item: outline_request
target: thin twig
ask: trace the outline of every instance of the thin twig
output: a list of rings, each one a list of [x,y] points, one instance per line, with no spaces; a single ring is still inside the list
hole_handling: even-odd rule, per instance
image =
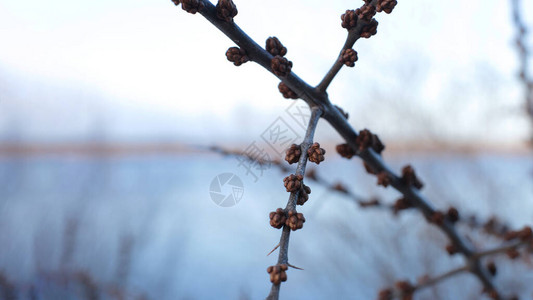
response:
[[[301,154],[296,171],[296,175],[304,175],[308,157],[307,151],[313,143],[314,134],[319,120],[323,112],[317,107],[313,107],[311,111],[311,115],[305,136],[301,146]],[[288,252],[290,233],[290,227],[284,225],[282,229],[282,234],[280,239],[280,243],[278,260],[278,264],[288,264]],[[299,191],[291,192],[285,210],[288,211],[295,210],[298,197]],[[269,300],[275,300],[279,299],[280,284],[272,284],[271,290],[266,299]]]
[[[431,278],[425,279],[422,282],[415,286],[415,288],[417,291],[422,289],[426,287],[432,286],[450,277],[454,276],[463,272],[468,271],[469,267],[470,266],[466,265],[448,271],[446,272]]]

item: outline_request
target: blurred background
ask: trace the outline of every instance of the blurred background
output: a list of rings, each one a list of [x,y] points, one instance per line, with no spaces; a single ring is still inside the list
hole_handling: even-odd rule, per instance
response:
[[[265,256],[279,241],[280,232],[268,226],[268,213],[285,205],[288,196],[281,183],[286,174],[273,165],[252,169],[239,157],[221,155],[207,149],[213,145],[246,153],[254,149],[269,159],[282,159],[283,145],[272,145],[265,134],[277,124],[283,124],[296,144],[305,132],[300,117],[307,113],[303,102],[284,99],[277,90],[279,80],[255,64],[247,63],[237,68],[226,60],[225,51],[234,44],[198,14],[190,15],[169,1],[28,1],[0,0],[0,261],[0,299],[263,299],[271,288],[266,268],[277,260],[277,254]],[[532,121],[526,110],[526,87],[519,74],[532,60],[520,60],[516,44],[517,28],[513,24],[511,1],[410,1],[401,1],[391,15],[378,14],[378,35],[356,42],[359,60],[353,69],[343,68],[328,90],[329,98],[351,115],[349,121],[356,130],[367,128],[378,134],[387,147],[383,157],[397,170],[411,162],[426,185],[424,192],[437,208],[447,209],[451,205],[482,223],[497,214],[499,222],[515,229],[530,224],[533,216],[532,156],[531,151]],[[415,280],[425,274],[436,275],[462,263],[461,257],[449,257],[444,250],[448,240],[414,211],[396,216],[378,209],[361,209],[351,200],[318,184],[311,184],[311,200],[301,209],[307,220],[304,229],[291,237],[290,262],[306,270],[290,270],[281,295],[286,299],[374,299],[380,289],[399,279]],[[347,34],[340,26],[340,14],[363,4],[355,1],[271,1],[267,4],[259,1],[235,1],[240,12],[234,21],[262,46],[269,36],[276,36],[288,49],[287,58],[294,62],[293,71],[313,86],[318,83],[335,60]],[[315,139],[327,149],[326,159],[316,170],[329,183],[342,182],[363,199],[375,197],[392,204],[400,194],[375,185],[375,178],[367,175],[359,161],[342,161],[333,148],[343,141],[325,121],[320,123]],[[532,264],[502,258],[496,258],[499,271],[496,283],[502,290],[533,298]],[[420,292],[415,299],[481,299],[481,285],[467,273]],[[499,241],[465,223],[461,230],[479,247],[497,246]],[[533,1],[518,1],[525,27],[533,28]],[[213,195],[235,195],[237,205],[221,205]],[[227,172],[241,181],[229,186],[215,180]],[[526,35],[525,48],[533,49],[531,37]]]

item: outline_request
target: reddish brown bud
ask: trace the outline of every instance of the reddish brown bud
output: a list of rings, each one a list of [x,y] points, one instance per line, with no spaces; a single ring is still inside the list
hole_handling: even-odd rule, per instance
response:
[[[216,6],[217,16],[218,18],[227,22],[229,22],[233,21],[233,19],[238,13],[238,11],[235,5],[232,0],[219,0]]]
[[[405,300],[411,300],[414,292],[415,291],[415,287],[410,283],[407,281],[399,281],[395,283],[396,288],[401,292],[402,298],[400,299]]]
[[[413,206],[412,202],[408,199],[404,197],[402,197],[396,201],[393,207],[394,214],[396,214],[401,210],[412,208]]]
[[[293,231],[303,228],[303,223],[306,221],[302,213],[298,213],[295,211],[289,211],[287,220],[286,221],[285,225],[291,228],[292,232]]]
[[[369,148],[372,148],[376,153],[381,154],[385,147],[382,143],[377,135],[373,134],[370,130],[366,129],[359,131],[359,134],[356,139],[356,143],[358,146],[360,151],[363,151]]]
[[[519,257],[520,256],[520,252],[515,248],[511,248],[506,251],[506,253],[510,259],[515,259]]]
[[[237,47],[231,47],[227,50],[226,55],[228,61],[233,62],[235,66],[239,66],[244,63],[250,60],[249,59],[245,50]]]
[[[519,239],[523,241],[524,241],[528,240],[533,238],[533,233],[531,227],[527,226],[526,225],[523,229],[514,231],[510,231],[505,234],[504,237],[505,240]]]
[[[408,165],[402,169],[402,176],[401,180],[406,184],[412,186],[413,186],[418,189],[421,189],[423,186],[422,182],[418,179],[414,170],[410,165]]]
[[[375,14],[376,14],[376,9],[372,4],[366,3],[362,6],[362,7],[355,10],[355,14],[357,15],[359,19],[364,21],[366,22],[370,22]]]
[[[275,75],[282,77],[284,77],[288,75],[291,71],[292,66],[292,62],[291,62],[285,58],[278,55],[274,57],[271,61],[271,68]]]
[[[487,264],[487,268],[489,272],[492,276],[495,276],[497,273],[497,269],[495,263],[492,261]]]
[[[357,23],[357,16],[355,12],[355,10],[345,10],[347,11],[343,14],[341,16],[342,23],[341,24],[342,27],[347,29],[348,30],[352,29],[352,28],[356,27]]]
[[[304,205],[307,201],[309,199],[309,195],[311,192],[311,188],[304,184],[303,185],[298,195],[297,204],[298,205]]]
[[[341,62],[347,66],[352,67],[356,66],[355,65],[355,63],[358,59],[357,53],[355,50],[351,49],[344,49],[341,53],[340,57],[339,58],[340,62]]]
[[[266,41],[266,51],[270,53],[271,55],[276,56],[282,56],[282,57],[286,55],[287,51],[286,47],[284,47],[277,37],[269,37]]]
[[[447,251],[449,255],[453,255],[459,252],[459,250],[454,244],[450,244],[446,246],[446,251]]]
[[[325,160],[324,159],[325,149],[321,148],[319,143],[316,142],[311,145],[307,152],[309,161],[313,162],[317,164]]]
[[[283,82],[279,82],[281,83],[277,86],[281,94],[282,92],[283,97],[287,99],[297,99],[299,98],[298,95],[285,84]]]
[[[348,194],[348,191],[345,186],[341,183],[336,183],[336,184],[332,186],[332,190],[333,189],[339,192],[346,194]]]
[[[172,1],[177,7],[180,3],[180,0],[172,0]]]
[[[299,161],[301,154],[301,150],[300,145],[292,144],[286,151],[286,155],[285,160],[290,164],[296,163]]]
[[[284,210],[282,208],[278,208],[275,212],[271,212],[269,216],[270,220],[270,225],[275,228],[279,229],[285,224],[287,217]]]
[[[204,7],[203,2],[202,2],[198,0],[180,0],[179,3],[180,1],[182,5],[182,9],[188,12],[189,13],[194,14],[201,10]]]
[[[381,291],[380,289],[378,296],[378,300],[393,300],[393,290],[391,289],[382,289]]]
[[[340,144],[336,146],[336,149],[337,151],[342,157],[350,159],[351,158],[355,155],[355,153],[351,147],[347,144]]]
[[[397,4],[397,1],[395,0],[378,0],[377,3],[376,8],[377,12],[381,12],[383,11],[389,15]]]
[[[267,267],[267,271],[270,275],[270,281],[274,284],[278,285],[282,282],[285,282],[287,279],[286,270],[287,272],[288,266],[285,264],[278,264],[278,265]]]
[[[375,19],[372,19],[369,24],[363,26],[362,29],[360,36],[364,38],[369,38],[377,33],[377,29],[378,23]]]
[[[377,176],[378,180],[377,183],[378,185],[382,185],[383,187],[387,187],[389,186],[391,182],[391,178],[389,174],[387,172],[383,171],[381,171]]]
[[[364,167],[367,173],[371,174],[375,174],[373,175],[377,174],[370,165],[369,165],[365,162],[363,162]]]
[[[298,191],[301,187],[302,182],[303,180],[303,176],[301,175],[296,175],[292,174],[288,176],[283,179],[285,188],[286,186],[286,191],[289,192],[293,192]]]
[[[437,225],[441,225],[443,224],[445,219],[445,215],[440,211],[436,211],[430,216],[429,220],[430,222],[435,224]]]
[[[459,220],[459,214],[458,210],[454,207],[450,207],[448,211],[446,216],[447,218],[450,222],[455,223]]]

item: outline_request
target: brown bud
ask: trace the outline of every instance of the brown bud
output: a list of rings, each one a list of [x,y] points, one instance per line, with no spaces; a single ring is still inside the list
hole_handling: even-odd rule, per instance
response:
[[[387,172],[383,171],[381,171],[377,176],[378,179],[377,184],[380,185],[385,186],[383,187],[388,187],[388,184],[389,186],[391,182],[391,178],[390,176]]]
[[[285,224],[287,217],[284,210],[282,208],[278,208],[275,212],[271,212],[269,216],[270,220],[270,225],[275,228],[279,229]]]
[[[376,9],[373,5],[369,3],[365,3],[362,7],[355,10],[355,14],[357,15],[359,19],[364,21],[366,22],[370,22],[375,14],[376,14]]]
[[[227,59],[231,62],[233,62],[235,66],[239,66],[244,63],[250,60],[249,59],[245,50],[237,47],[231,47],[227,50],[226,55]]]
[[[271,68],[275,75],[282,77],[284,77],[288,75],[291,71],[292,66],[292,62],[291,62],[285,58],[278,55],[271,60]]]
[[[400,299],[405,300],[411,300],[414,292],[415,291],[415,287],[410,283],[407,281],[399,281],[395,283],[396,288],[401,292],[402,298]]]
[[[389,288],[388,289],[384,289],[380,290],[378,296],[378,300],[393,300],[393,290]]]
[[[341,193],[348,194],[348,190],[346,188],[343,184],[339,182],[332,186],[332,189],[337,191]]]
[[[446,216],[447,218],[450,222],[455,223],[459,220],[459,214],[458,210],[454,207],[450,207],[448,211]]]
[[[377,29],[378,23],[375,19],[372,19],[369,24],[363,26],[362,29],[360,36],[364,38],[369,38],[377,33]]]
[[[346,49],[342,50],[341,54],[339,58],[340,61],[347,66],[352,67],[356,66],[355,65],[355,63],[358,59],[357,52],[354,50],[350,48],[351,49]]]
[[[355,153],[351,147],[347,144],[340,144],[336,146],[336,148],[337,152],[343,157],[348,159],[352,158],[355,154]]]
[[[219,0],[216,6],[217,16],[218,18],[227,22],[229,22],[233,21],[233,19],[238,13],[238,11],[235,5],[232,0]]]
[[[296,163],[299,161],[301,154],[301,150],[300,145],[292,144],[286,151],[286,155],[285,160],[290,164]]]
[[[359,134],[356,139],[356,143],[358,146],[360,151],[363,151],[369,148],[372,148],[376,153],[381,154],[385,147],[382,143],[377,135],[373,134],[370,130],[366,129],[359,131]]]
[[[312,168],[314,169],[308,169],[306,173],[306,178],[316,181],[318,180],[316,172],[316,169]]]
[[[279,82],[281,83],[277,86],[281,94],[282,92],[283,97],[287,99],[297,99],[299,98],[298,95],[285,84],[283,82]]]
[[[321,148],[319,143],[316,142],[311,145],[307,152],[309,161],[313,162],[317,164],[325,160],[324,159],[325,149]]]
[[[277,37],[269,37],[266,41],[266,51],[270,53],[271,55],[276,56],[282,56],[282,57],[286,55],[287,51],[286,47],[284,47]]]
[[[311,193],[311,188],[304,184],[300,190],[299,195],[298,193],[297,205],[304,205],[305,203],[309,198],[309,194]]]
[[[396,214],[401,210],[412,208],[413,206],[412,202],[408,199],[404,197],[402,197],[396,201],[393,207],[394,214]]]
[[[487,268],[489,272],[492,276],[495,276],[497,273],[497,269],[495,263],[492,261],[487,264]]]
[[[510,231],[505,234],[504,237],[505,240],[519,239],[523,241],[524,241],[528,240],[533,238],[533,233],[531,227],[527,226],[526,225],[523,229],[514,231]]]
[[[519,257],[520,256],[520,252],[515,248],[511,248],[507,250],[506,253],[510,259],[515,259]]]
[[[377,12],[381,12],[383,11],[389,15],[397,4],[397,0],[378,0],[377,3],[376,8]]]
[[[296,175],[292,174],[288,176],[283,179],[285,188],[286,186],[286,191],[289,192],[293,192],[298,191],[301,187],[302,182],[303,180],[303,176],[301,175]]]
[[[459,250],[454,244],[450,244],[446,246],[446,251],[447,251],[449,255],[453,255],[458,253],[459,251]]]
[[[180,0],[172,0],[172,1],[177,7],[180,3]]]
[[[285,225],[291,228],[292,231],[294,231],[302,228],[305,221],[305,219],[302,213],[298,213],[295,211],[289,211],[287,220],[286,221]]]
[[[373,175],[377,174],[370,165],[369,165],[365,162],[363,162],[364,167],[367,173],[371,174],[375,174]]]
[[[430,216],[429,221],[437,225],[442,225],[444,222],[445,218],[444,214],[440,211],[434,211],[434,213]]]
[[[204,5],[202,1],[196,0],[180,0],[180,1],[182,5],[182,9],[188,12],[189,13],[194,14],[203,9]]]
[[[342,23],[341,24],[342,27],[347,29],[348,30],[352,29],[352,28],[356,27],[358,18],[355,12],[355,10],[345,10],[347,11],[343,14],[341,16]]]
[[[278,264],[278,265],[267,267],[267,271],[270,275],[270,281],[274,284],[278,285],[282,282],[285,282],[287,279],[286,270],[287,272],[288,266],[285,264]]]
[[[413,186],[418,189],[421,189],[423,186],[422,182],[418,179],[414,170],[410,165],[406,166],[402,169],[402,176],[401,180],[406,184],[410,186]]]

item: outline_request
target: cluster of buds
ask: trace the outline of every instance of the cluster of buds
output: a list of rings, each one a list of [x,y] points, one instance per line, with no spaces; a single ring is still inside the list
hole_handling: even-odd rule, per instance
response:
[[[233,21],[233,19],[238,13],[238,11],[235,4],[234,4],[232,0],[219,0],[216,6],[217,17],[222,20],[229,22]]]
[[[311,192],[311,191],[310,187],[304,184],[303,185],[298,195],[297,204],[298,205],[304,205],[307,200],[309,199],[309,195]]]
[[[402,176],[401,180],[406,184],[410,186],[414,186],[415,188],[420,189],[423,187],[423,183],[418,179],[414,170],[410,165],[408,165],[402,169]]]
[[[194,14],[204,8],[204,5],[202,1],[196,0],[172,0],[172,1],[176,6],[180,4],[181,2],[182,8],[182,9],[188,12],[189,13]]]
[[[282,208],[278,208],[275,212],[271,212],[269,216],[270,220],[270,225],[275,228],[278,229],[280,229],[285,223],[287,219],[287,217],[284,210]]]
[[[364,21],[366,22],[370,22],[375,14],[376,14],[376,9],[373,5],[369,3],[365,3],[362,7],[355,10],[355,14],[357,15],[359,19]]]
[[[343,49],[339,58],[340,61],[344,64],[349,67],[353,67],[355,66],[355,62],[358,60],[358,56],[356,51],[350,48],[348,49]]]
[[[249,58],[245,50],[237,47],[231,47],[227,50],[226,55],[228,61],[233,62],[235,66],[239,66],[248,61],[249,61]]]
[[[286,189],[287,192],[295,192],[299,190],[302,186],[303,176],[301,175],[296,175],[292,174],[284,178],[284,185]]]
[[[364,38],[369,38],[377,33],[377,29],[378,23],[375,19],[372,19],[369,24],[363,26],[362,29],[360,36]]]
[[[355,10],[346,10],[346,12],[340,16],[342,21],[341,26],[346,29],[349,30],[356,27],[358,18],[356,14]]]
[[[377,12],[381,12],[383,11],[389,15],[397,4],[397,0],[378,0],[377,3],[376,8]]]
[[[336,149],[339,154],[340,155],[345,158],[349,159],[353,157],[355,155],[355,151],[347,144],[340,144],[336,146]]]
[[[508,240],[519,239],[525,241],[531,240],[533,237],[533,232],[531,228],[532,227],[526,226],[520,230],[514,231],[509,231],[504,237],[505,240],[510,241]]]
[[[271,63],[271,68],[274,74],[278,76],[283,77],[287,76],[291,71],[292,66],[292,62],[281,56],[277,55],[272,58]]]
[[[307,152],[309,161],[313,162],[317,164],[325,160],[324,159],[325,149],[321,148],[319,143],[315,142],[310,147]]]
[[[287,51],[286,47],[284,47],[277,37],[269,37],[266,41],[266,51],[270,53],[273,56],[282,56],[282,57],[286,55]]]
[[[278,285],[282,282],[284,282],[287,280],[287,276],[286,272],[288,268],[289,267],[285,264],[278,264],[278,265],[267,267],[267,271],[270,275],[270,281],[274,284]]]
[[[298,213],[292,210],[288,212],[288,217],[285,224],[287,226],[293,231],[300,229],[303,227],[303,223],[305,223],[305,218],[302,213]]]
[[[281,82],[280,83],[278,86],[278,88],[283,97],[287,99],[297,99],[299,98],[297,94],[286,85],[285,83]]]
[[[381,154],[385,147],[382,143],[377,135],[373,134],[370,130],[366,129],[359,131],[359,134],[356,139],[356,143],[358,146],[360,151],[363,151],[369,148],[372,148],[376,153]]]
[[[286,150],[286,154],[285,159],[289,164],[292,164],[298,162],[300,158],[301,154],[301,149],[300,145],[293,144]]]

